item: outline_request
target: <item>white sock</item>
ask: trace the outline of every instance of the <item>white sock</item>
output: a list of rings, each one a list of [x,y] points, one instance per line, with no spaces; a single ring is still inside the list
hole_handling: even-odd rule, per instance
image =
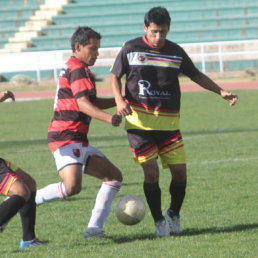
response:
[[[59,199],[64,199],[68,196],[66,191],[65,186],[63,182],[59,182],[61,183],[57,183],[48,185],[45,187],[38,190],[37,189],[35,201],[37,205],[39,205],[52,200]]]
[[[97,195],[94,208],[93,207],[92,214],[90,220],[88,224],[88,228],[95,228],[101,230],[103,230],[102,229],[110,211],[112,202],[114,200],[116,193],[120,190],[121,184],[121,182],[107,181],[108,182],[103,182],[101,187]]]

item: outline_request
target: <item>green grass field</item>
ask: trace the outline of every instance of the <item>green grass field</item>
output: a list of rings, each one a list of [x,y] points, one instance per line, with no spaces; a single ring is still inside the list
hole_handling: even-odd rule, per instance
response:
[[[257,109],[258,90],[249,91],[238,91],[239,101],[234,107],[229,107],[228,103],[211,93],[203,92],[182,94],[181,126],[188,158],[188,182],[187,193],[181,213],[181,219],[184,230],[182,235],[158,239],[154,238],[154,224],[148,209],[143,222],[133,226],[124,226],[117,221],[114,212],[114,205],[104,229],[109,238],[84,240],[83,235],[86,228],[100,184],[99,180],[84,175],[82,193],[65,201],[56,201],[38,207],[36,228],[37,236],[42,240],[48,242],[46,246],[22,250],[18,248],[21,237],[21,227],[19,215],[13,218],[4,233],[0,235],[0,257],[112,257],[199,257],[258,257],[258,199],[257,195],[258,183],[258,128]],[[59,181],[52,155],[48,149],[46,138],[48,125],[52,117],[53,100],[9,103],[0,103],[0,156],[12,161],[31,174],[37,180],[38,188],[47,184]],[[125,132],[122,127],[113,129],[110,125],[93,120],[89,136],[90,142],[104,152],[123,172],[124,184],[116,199],[123,195],[133,193],[145,200],[142,187],[143,175],[141,168],[134,164]],[[160,185],[162,189],[162,201],[163,211],[167,209],[170,197],[168,193],[170,178],[169,171],[161,169]]]

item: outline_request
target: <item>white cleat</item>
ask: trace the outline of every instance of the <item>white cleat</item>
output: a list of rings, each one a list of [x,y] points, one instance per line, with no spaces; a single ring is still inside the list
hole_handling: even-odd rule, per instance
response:
[[[156,222],[155,223],[156,235],[157,237],[161,237],[170,236],[170,235],[167,224],[165,220],[166,219],[161,219],[163,220],[160,220]]]
[[[85,233],[84,235],[84,239],[93,238],[91,237],[105,238],[106,236],[103,231],[97,228],[88,228]]]
[[[180,223],[180,216],[174,215],[171,214],[171,210],[169,208],[166,212],[165,216],[166,216],[170,229],[170,233],[173,234],[178,234],[182,232],[183,231]]]

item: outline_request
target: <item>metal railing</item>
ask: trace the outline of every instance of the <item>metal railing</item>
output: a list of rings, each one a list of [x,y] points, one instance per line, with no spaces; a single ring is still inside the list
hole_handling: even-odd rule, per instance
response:
[[[238,41],[216,42],[185,44],[180,44],[186,51],[192,59],[194,63],[201,63],[201,68],[204,73],[207,71],[207,63],[212,62],[219,62],[219,70],[222,74],[224,71],[224,62],[229,61],[254,60],[258,60],[258,40],[248,40],[246,41]],[[72,53],[70,50],[58,50],[56,51],[24,52],[16,53],[4,53],[0,54],[0,74],[6,73],[35,71],[37,75],[37,81],[41,81],[41,71],[52,70],[54,75],[53,79],[57,80],[58,72],[63,66],[63,65]],[[95,67],[111,66],[113,64],[116,55],[121,48],[100,48],[100,56],[96,62]]]

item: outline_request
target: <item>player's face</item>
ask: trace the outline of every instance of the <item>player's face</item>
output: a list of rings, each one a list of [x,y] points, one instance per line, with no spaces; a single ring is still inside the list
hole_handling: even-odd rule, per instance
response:
[[[152,46],[157,47],[161,46],[165,40],[168,32],[169,32],[169,28],[168,25],[164,24],[165,25],[157,25],[154,23],[150,23],[148,27],[147,28],[144,24],[144,29],[146,33],[146,36],[148,41]]]
[[[92,38],[89,40],[89,44],[85,46],[83,46],[80,44],[79,43],[76,47],[75,56],[80,60],[89,66],[93,66],[99,54],[98,50],[100,47],[100,40]]]

